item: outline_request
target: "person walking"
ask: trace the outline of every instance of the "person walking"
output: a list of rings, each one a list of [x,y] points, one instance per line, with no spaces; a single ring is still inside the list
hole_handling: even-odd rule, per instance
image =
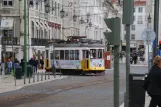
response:
[[[8,68],[8,74],[11,74],[12,66],[12,62],[9,58],[8,60],[8,64],[7,62]]]
[[[152,66],[150,71],[144,82],[144,88],[148,93],[151,98],[150,104],[149,107],[161,107],[161,58],[160,56],[156,56],[153,61],[153,64],[155,65]]]

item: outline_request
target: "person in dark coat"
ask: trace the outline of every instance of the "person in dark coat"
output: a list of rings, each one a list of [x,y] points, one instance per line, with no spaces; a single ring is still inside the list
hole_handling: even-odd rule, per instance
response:
[[[145,88],[148,93],[150,97],[151,95],[151,101],[149,107],[157,107],[157,106],[161,107],[161,58],[160,56],[156,56],[153,61],[154,64],[151,69],[145,81],[144,86],[144,90]]]
[[[38,61],[39,60],[34,59],[34,69],[37,74]]]
[[[40,61],[40,63],[43,70],[44,67],[44,62],[41,58]]]

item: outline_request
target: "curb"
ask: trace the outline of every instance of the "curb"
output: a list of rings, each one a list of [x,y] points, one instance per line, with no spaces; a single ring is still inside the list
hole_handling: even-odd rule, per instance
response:
[[[0,92],[0,94],[3,93],[13,91],[18,90],[26,86],[30,86],[33,85],[47,82],[57,80],[63,79],[68,77],[69,76],[64,76],[60,78],[57,78],[49,80],[42,81],[30,84],[28,84],[20,86],[13,86],[12,89],[7,89],[4,91]]]

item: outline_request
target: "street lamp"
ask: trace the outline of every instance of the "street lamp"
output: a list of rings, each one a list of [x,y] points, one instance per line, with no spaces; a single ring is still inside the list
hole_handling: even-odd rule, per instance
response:
[[[60,12],[61,19],[62,17],[63,19],[65,15],[65,11],[62,9]]]
[[[50,12],[50,7],[48,3],[45,5],[45,12],[48,13]]]
[[[75,23],[77,19],[77,15],[73,15],[73,20]]]
[[[151,23],[151,17],[149,13],[148,19],[147,17],[148,23]]]
[[[90,21],[89,23],[89,27],[92,27],[92,23]]]

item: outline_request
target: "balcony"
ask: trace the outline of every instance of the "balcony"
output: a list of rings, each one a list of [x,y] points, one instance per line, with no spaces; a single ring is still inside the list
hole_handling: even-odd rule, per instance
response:
[[[35,38],[31,38],[31,45],[34,46],[46,46],[48,43],[49,39],[41,39]]]
[[[1,40],[1,44],[4,45],[20,45],[20,39],[17,37],[12,37],[14,38],[10,37],[2,37]],[[13,40],[12,41],[12,39],[13,39]]]

